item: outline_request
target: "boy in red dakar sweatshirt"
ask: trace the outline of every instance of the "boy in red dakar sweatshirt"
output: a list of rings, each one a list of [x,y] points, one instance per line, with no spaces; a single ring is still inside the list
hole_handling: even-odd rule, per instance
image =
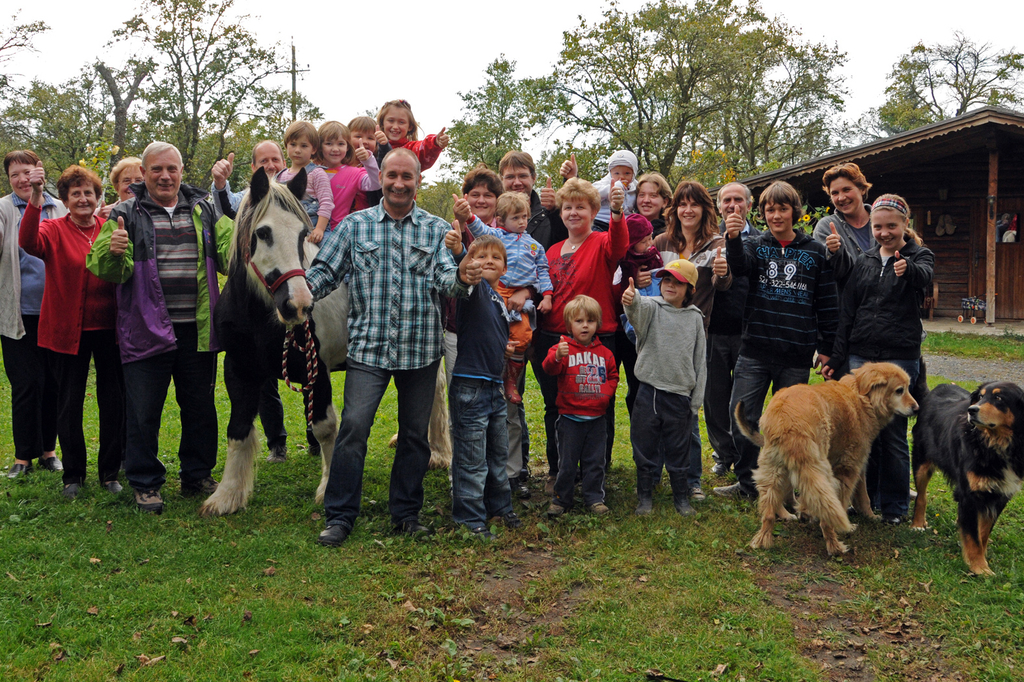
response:
[[[554,488],[554,497],[547,513],[551,517],[561,516],[572,507],[577,468],[582,470],[582,491],[585,504],[595,515],[609,512],[605,505],[606,429],[604,418],[610,400],[614,400],[618,379],[617,365],[611,351],[602,345],[596,334],[601,324],[601,306],[590,296],[578,295],[565,306],[563,316],[570,337],[563,336],[560,343],[551,347],[542,365],[545,372],[558,377],[557,405],[559,413],[556,429],[559,468]]]

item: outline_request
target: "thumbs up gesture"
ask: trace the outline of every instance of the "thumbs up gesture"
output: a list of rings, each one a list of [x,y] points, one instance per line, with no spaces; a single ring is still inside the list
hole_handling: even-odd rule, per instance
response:
[[[468,225],[472,215],[472,210],[466,198],[453,193],[453,213],[457,221],[464,225]]]
[[[117,220],[119,226],[112,233],[109,245],[109,251],[111,255],[120,256],[124,254],[128,245],[128,234],[124,226],[124,218],[119,216]]]
[[[29,171],[29,179],[33,190],[38,188],[41,192],[45,179],[45,170],[42,161],[37,161],[35,167]]]
[[[569,354],[569,345],[564,339],[558,344],[555,356],[556,360],[561,360]]]
[[[713,263],[713,274],[719,277],[726,277],[728,274],[728,261],[722,254],[722,248],[718,246]]]
[[[446,132],[446,127],[443,127],[437,135],[436,140],[437,145],[442,149],[446,148],[450,141],[450,136]]]
[[[637,290],[635,286],[634,279],[630,276],[628,287],[623,292],[621,301],[622,301],[623,306],[627,307],[632,305],[637,294]]]
[[[230,152],[226,159],[218,160],[214,165],[211,172],[214,180],[214,188],[217,190],[223,190],[229,177],[233,171],[234,152]]]
[[[358,146],[354,148],[354,154],[358,163],[363,164],[371,156],[370,152],[362,146]]]
[[[540,194],[541,204],[545,210],[550,210],[555,208],[556,202],[555,190],[553,189],[551,177],[547,177],[547,178],[545,187],[541,189]]]
[[[621,215],[623,206],[625,202],[625,185],[620,181],[613,181],[612,188],[609,197],[609,201],[612,214]]]
[[[560,168],[560,174],[567,180],[578,176],[578,165],[576,160],[575,153],[572,153],[569,160],[563,162]]]
[[[452,229],[446,233],[444,240],[445,246],[452,252],[454,256],[458,256],[462,254],[464,248],[462,242],[462,233],[459,219],[452,222]]]
[[[901,257],[899,251],[896,251],[894,257],[895,258],[893,267],[894,273],[898,277],[902,277],[905,273],[907,269],[907,262],[905,258]]]
[[[389,143],[387,136],[381,129],[379,125],[376,125],[375,128],[374,137],[377,144],[381,146],[385,145]]]
[[[731,212],[725,219],[726,234],[728,239],[734,239],[740,236],[741,233],[746,224],[746,217],[738,212]]]
[[[837,232],[834,223],[830,224],[831,234],[825,239],[825,245],[829,252],[834,254],[838,251],[841,245],[841,237]]]

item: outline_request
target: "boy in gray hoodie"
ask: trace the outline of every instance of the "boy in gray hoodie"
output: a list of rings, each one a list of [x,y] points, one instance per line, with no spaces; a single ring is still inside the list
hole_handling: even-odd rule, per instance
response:
[[[661,296],[639,297],[631,277],[622,298],[625,313],[637,334],[637,356],[635,375],[640,383],[631,418],[631,439],[637,471],[638,516],[651,513],[655,471],[659,446],[664,449],[665,467],[669,473],[675,508],[683,516],[693,515],[694,511],[689,502],[690,488],[687,481],[688,461],[692,424],[702,403],[706,378],[706,349],[702,312],[691,303],[699,272],[691,262],[683,259],[671,262],[654,275],[660,279]]]

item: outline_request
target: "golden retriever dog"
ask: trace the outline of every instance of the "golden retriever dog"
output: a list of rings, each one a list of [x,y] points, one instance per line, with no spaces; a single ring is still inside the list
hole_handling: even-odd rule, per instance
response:
[[[792,498],[794,489],[798,491],[799,499],[796,510],[818,520],[830,555],[845,553],[848,548],[837,538],[837,533],[850,533],[856,528],[849,521],[847,510],[852,503],[859,513],[870,519],[876,518],[870,507],[864,476],[872,442],[896,414],[910,417],[919,407],[910,393],[908,374],[891,363],[868,363],[841,379],[816,385],[797,385],[786,388],[774,395],[759,421],[760,434],[747,422],[741,402],[736,408],[737,424],[745,436],[761,448],[754,476],[759,495],[758,502],[762,525],[749,544],[754,548],[769,548],[772,544],[775,519],[792,520],[798,518],[787,511],[784,502]]]

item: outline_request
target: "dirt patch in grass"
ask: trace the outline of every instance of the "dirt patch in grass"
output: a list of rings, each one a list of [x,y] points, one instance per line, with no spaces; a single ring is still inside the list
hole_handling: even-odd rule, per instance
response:
[[[502,670],[525,668],[539,662],[538,650],[547,639],[561,637],[564,632],[563,623],[581,599],[582,587],[577,586],[567,591],[552,591],[553,573],[558,566],[558,561],[549,550],[518,548],[505,556],[505,565],[482,576],[479,580],[479,600],[472,606],[477,625],[474,631],[455,640],[459,655],[472,671],[474,679],[500,679]]]
[[[895,612],[878,619],[866,619],[845,613],[844,604],[858,596],[854,586],[843,581],[849,579],[823,559],[813,557],[800,564],[775,564],[762,569],[758,581],[776,607],[790,615],[802,654],[819,667],[823,678],[835,682],[870,682],[883,672],[885,677],[933,682],[960,682],[965,679],[961,673],[953,670],[944,662],[940,642],[925,636],[920,623],[904,613]]]

